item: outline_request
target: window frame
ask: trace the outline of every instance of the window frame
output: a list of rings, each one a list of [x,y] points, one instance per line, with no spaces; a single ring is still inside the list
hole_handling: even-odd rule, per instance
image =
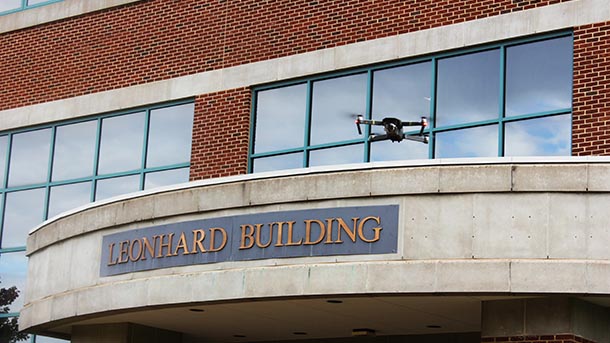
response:
[[[296,153],[303,153],[303,159],[302,168],[309,167],[309,151],[359,144],[364,144],[364,155],[361,162],[366,163],[371,161],[370,151],[372,142],[367,142],[370,131],[369,125],[364,125],[362,138],[315,145],[311,145],[309,141],[311,130],[313,84],[318,81],[364,73],[367,73],[366,109],[365,118],[370,119],[372,115],[373,81],[373,73],[380,70],[426,62],[430,62],[431,93],[429,126],[424,131],[429,134],[428,159],[434,159],[436,147],[435,137],[439,133],[463,129],[492,125],[498,125],[498,152],[496,156],[505,156],[505,124],[512,122],[567,114],[572,115],[572,107],[543,112],[531,113],[508,117],[506,115],[506,52],[509,47],[559,38],[569,38],[573,42],[573,32],[564,30],[540,35],[530,36],[460,49],[442,52],[423,56],[356,68],[330,73],[252,87],[251,93],[250,138],[248,153],[248,173],[254,173],[254,164],[257,159]],[[499,49],[499,87],[498,116],[491,119],[437,127],[436,122],[437,88],[438,76],[438,61],[442,59],[486,51]],[[255,153],[254,148],[256,141],[257,92],[306,83],[306,100],[304,137],[302,146],[293,148]],[[571,80],[573,89],[573,62],[570,68]],[[418,130],[406,131],[411,134],[419,132]],[[571,137],[570,137],[570,154],[572,150]]]

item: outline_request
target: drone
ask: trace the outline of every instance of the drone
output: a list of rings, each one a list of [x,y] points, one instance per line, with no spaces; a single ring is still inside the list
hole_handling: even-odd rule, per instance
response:
[[[356,124],[359,134],[362,134],[362,130],[360,124],[384,126],[385,134],[371,134],[369,137],[369,141],[373,142],[375,141],[390,140],[393,142],[400,142],[404,139],[419,142],[426,144],[428,143],[428,136],[424,131],[428,124],[426,117],[421,117],[421,120],[417,122],[413,121],[403,121],[397,118],[389,117],[383,118],[381,121],[364,119],[363,115],[357,115]],[[403,127],[409,126],[421,126],[421,129],[418,134],[404,134]]]

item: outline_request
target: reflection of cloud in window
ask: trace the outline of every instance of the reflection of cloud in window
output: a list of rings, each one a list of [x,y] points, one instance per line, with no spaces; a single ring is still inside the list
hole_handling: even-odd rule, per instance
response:
[[[254,159],[253,172],[263,172],[268,171],[290,169],[301,168],[303,165],[303,153],[295,153],[291,154],[288,154],[276,156],[261,158]]]
[[[257,104],[255,130],[255,141],[254,148],[256,153],[299,147],[303,146],[304,140],[305,113],[306,105],[306,84],[291,86],[257,92]]]
[[[37,225],[43,221],[45,197],[45,189],[42,188],[24,191],[12,192],[6,194],[5,203],[5,215],[2,236],[2,248],[24,246],[26,241],[27,233]]]
[[[570,115],[557,116],[534,119],[508,123],[507,122],[505,132],[506,139],[505,156],[569,156],[571,152],[570,142],[571,136],[571,124]]]
[[[51,129],[40,130],[22,133],[13,135],[9,174],[9,186],[16,186],[46,182],[47,177],[50,145]]]
[[[190,161],[191,142],[193,117],[194,113],[194,103],[169,107],[151,111],[150,116],[148,147],[146,166],[153,167],[183,163]]]
[[[97,132],[97,121],[90,121],[81,123],[57,127],[56,134],[53,162],[53,174],[52,179],[55,181],[89,176],[93,174],[93,170],[95,147],[95,143]]]
[[[423,159],[428,159],[428,145],[422,143],[405,140],[399,143],[388,141],[375,142],[371,144],[371,161],[385,161],[400,160]]]
[[[363,161],[363,147],[362,143],[357,145],[353,145],[334,148],[311,151],[310,154],[310,166],[315,166],[330,165],[341,164],[358,163]]]
[[[572,89],[572,44],[571,37],[560,38],[520,45],[507,48],[506,102],[506,116],[512,116],[531,113],[536,113],[567,108],[571,107]]]
[[[145,184],[144,188],[149,189],[173,184],[177,184],[181,183],[188,182],[189,178],[189,168],[179,168],[181,169],[176,169],[164,171],[149,173],[145,174]]]
[[[98,180],[96,187],[96,194],[95,201],[100,200],[111,197],[119,195],[139,191],[139,175],[129,175],[131,176],[120,177],[108,179]]]
[[[141,166],[141,162],[144,130],[144,121],[145,117],[143,112],[124,116],[107,118],[102,121],[102,127],[101,142],[98,173],[102,174],[139,169]]]
[[[8,136],[0,136],[0,187],[4,187],[4,179],[6,167],[5,164],[7,154],[8,146]]]
[[[91,182],[85,182],[83,183],[78,183],[52,187],[50,193],[48,218],[50,218],[60,213],[87,203],[90,201],[91,189]]]
[[[0,282],[1,280],[0,288],[9,288],[15,285],[19,291],[19,296],[9,307],[9,312],[18,312],[22,307],[24,303],[24,299],[23,295],[25,291],[26,285],[27,259],[25,256],[25,252],[16,252],[12,253],[6,253],[0,254],[0,271],[2,271],[0,275]]]
[[[378,119],[385,117],[395,117],[405,120],[417,120],[423,116],[429,117],[430,104],[431,76],[430,62],[425,62],[416,64],[376,71],[374,74],[373,95],[373,118]]]
[[[437,105],[436,122],[437,126],[443,126],[498,118],[499,80],[499,49],[487,51],[438,60]]]
[[[435,138],[436,144],[436,149],[435,158],[441,158],[470,157],[490,157],[498,155],[498,129],[496,125],[485,126],[458,130],[438,133]]]
[[[17,8],[21,8],[21,1],[23,0],[4,0],[0,1],[0,12],[17,9]]]
[[[366,74],[359,74],[321,81],[318,81],[313,84],[313,105],[311,131],[311,144],[313,145],[352,139],[360,138],[354,126],[355,115],[360,114],[364,114],[366,109],[366,91],[367,87],[366,82],[367,79]]]

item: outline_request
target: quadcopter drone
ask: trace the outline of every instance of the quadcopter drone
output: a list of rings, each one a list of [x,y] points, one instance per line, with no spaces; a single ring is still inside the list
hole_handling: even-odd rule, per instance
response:
[[[381,121],[364,119],[363,115],[357,115],[356,124],[359,134],[362,134],[361,125],[359,124],[384,126],[385,134],[371,134],[369,137],[369,141],[380,141],[389,139],[393,142],[400,142],[404,139],[420,142],[426,144],[428,143],[428,137],[424,130],[428,124],[426,117],[422,117],[420,122],[404,121],[396,118],[388,117],[382,119]],[[421,126],[421,129],[418,134],[405,134],[402,128],[408,126]]]

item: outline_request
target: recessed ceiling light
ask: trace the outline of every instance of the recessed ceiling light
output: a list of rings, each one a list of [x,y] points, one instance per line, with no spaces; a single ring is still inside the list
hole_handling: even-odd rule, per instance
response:
[[[307,333],[305,332],[293,332],[294,335],[307,335]]]
[[[192,308],[190,309],[189,310],[189,311],[194,312],[202,312],[206,311],[204,309]]]
[[[328,303],[337,304],[343,303],[343,301],[341,300],[336,300],[333,299],[325,301]]]
[[[437,329],[442,327],[439,325],[427,325],[427,328],[432,328]]]

